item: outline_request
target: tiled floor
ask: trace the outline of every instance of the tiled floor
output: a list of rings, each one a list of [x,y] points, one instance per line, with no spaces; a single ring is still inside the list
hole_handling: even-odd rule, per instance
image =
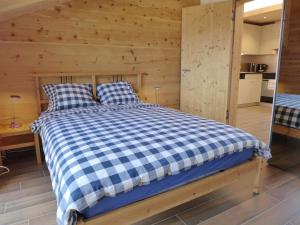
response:
[[[208,225],[288,225],[300,225],[300,167],[293,167],[293,173],[291,173],[271,167],[264,168],[264,188],[262,193],[257,196],[252,196],[252,188],[253,174],[249,173],[242,176],[242,182],[237,182],[186,204],[182,205],[134,225],[148,225],[152,224],[163,225],[195,225],[199,224]],[[36,166],[33,155],[29,154],[26,156],[15,153],[11,153],[8,160],[8,165],[12,171],[10,174],[0,177],[0,225],[54,225],[56,205],[50,182],[49,174],[45,166]],[[243,126],[251,129],[251,125]],[[248,116],[247,123],[251,123]]]

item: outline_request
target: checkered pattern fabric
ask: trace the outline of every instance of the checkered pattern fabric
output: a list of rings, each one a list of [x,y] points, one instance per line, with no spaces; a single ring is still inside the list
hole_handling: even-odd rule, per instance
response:
[[[214,159],[223,157],[227,153],[241,152],[245,149],[254,148],[257,155],[267,158],[271,157],[268,146],[251,135],[239,129],[224,124],[176,111],[149,104],[133,104],[129,105],[114,105],[98,106],[53,112],[43,114],[32,126],[34,132],[40,132],[43,143],[43,148],[45,155],[58,205],[57,215],[58,225],[76,224],[76,212],[80,212],[94,205],[105,196],[114,196],[119,193],[128,191],[139,185],[146,185],[155,180],[160,180],[167,176],[174,175]]]
[[[93,106],[97,104],[93,99],[92,93],[92,89],[91,85],[87,84],[65,83],[67,84],[52,84],[43,86],[44,90],[47,95],[49,99],[49,104],[47,112],[48,111],[54,111],[75,108],[82,107]]]
[[[124,105],[139,102],[139,100],[132,87],[130,83],[126,82],[114,82],[116,83],[111,83],[101,84],[97,86],[97,95],[100,99],[100,103],[104,105],[113,105],[111,104],[120,105]]]
[[[47,111],[49,112],[51,111],[55,111],[56,109],[55,102],[56,104],[56,98],[55,85],[53,84],[46,84],[48,85],[43,85],[43,89],[48,98],[48,107]]]
[[[294,128],[299,129],[300,129],[300,95],[288,94],[278,94],[276,95],[275,108],[275,117],[274,122],[277,124]]]

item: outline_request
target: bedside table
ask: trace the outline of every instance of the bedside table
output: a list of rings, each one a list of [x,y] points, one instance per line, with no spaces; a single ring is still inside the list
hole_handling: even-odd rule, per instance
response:
[[[10,128],[8,124],[0,124],[0,165],[2,165],[2,161],[1,154],[2,153],[8,150],[12,150],[27,147],[35,146],[35,148],[37,163],[40,164],[41,162],[40,145],[39,147],[38,135],[35,135],[31,132],[30,127],[30,123],[25,123],[23,122],[21,127],[19,128]]]

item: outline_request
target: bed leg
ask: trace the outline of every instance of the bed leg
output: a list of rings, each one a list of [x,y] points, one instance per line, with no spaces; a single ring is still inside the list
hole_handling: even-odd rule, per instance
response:
[[[36,156],[37,164],[41,164],[42,162],[41,158],[41,154],[40,141],[39,136],[36,132],[34,135],[35,148]]]
[[[255,195],[257,195],[261,192],[262,184],[262,177],[263,169],[265,164],[265,160],[262,158],[258,158],[259,162],[257,172],[255,176],[253,191],[254,196]]]

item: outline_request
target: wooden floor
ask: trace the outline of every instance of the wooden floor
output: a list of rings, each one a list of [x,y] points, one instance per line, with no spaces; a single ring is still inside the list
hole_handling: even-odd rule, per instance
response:
[[[237,114],[237,127],[238,127],[252,134],[258,138],[266,143],[269,143],[270,129],[271,122],[272,104],[271,104],[264,103],[259,106],[255,106],[242,108],[239,108]]]
[[[152,224],[161,225],[194,225],[198,224],[209,225],[235,225],[239,224],[248,225],[300,225],[300,165],[293,168],[289,171],[284,171],[268,166],[264,169],[264,188],[262,193],[256,197],[252,195],[252,174],[244,174],[242,182],[232,184],[220,190],[214,192],[191,202],[175,208],[156,216],[140,222],[134,225],[148,225]],[[54,195],[52,192],[49,175],[46,167],[36,165],[32,154],[9,153],[7,163],[12,171],[10,174],[0,177],[0,225],[55,225],[55,218],[56,204]]]

